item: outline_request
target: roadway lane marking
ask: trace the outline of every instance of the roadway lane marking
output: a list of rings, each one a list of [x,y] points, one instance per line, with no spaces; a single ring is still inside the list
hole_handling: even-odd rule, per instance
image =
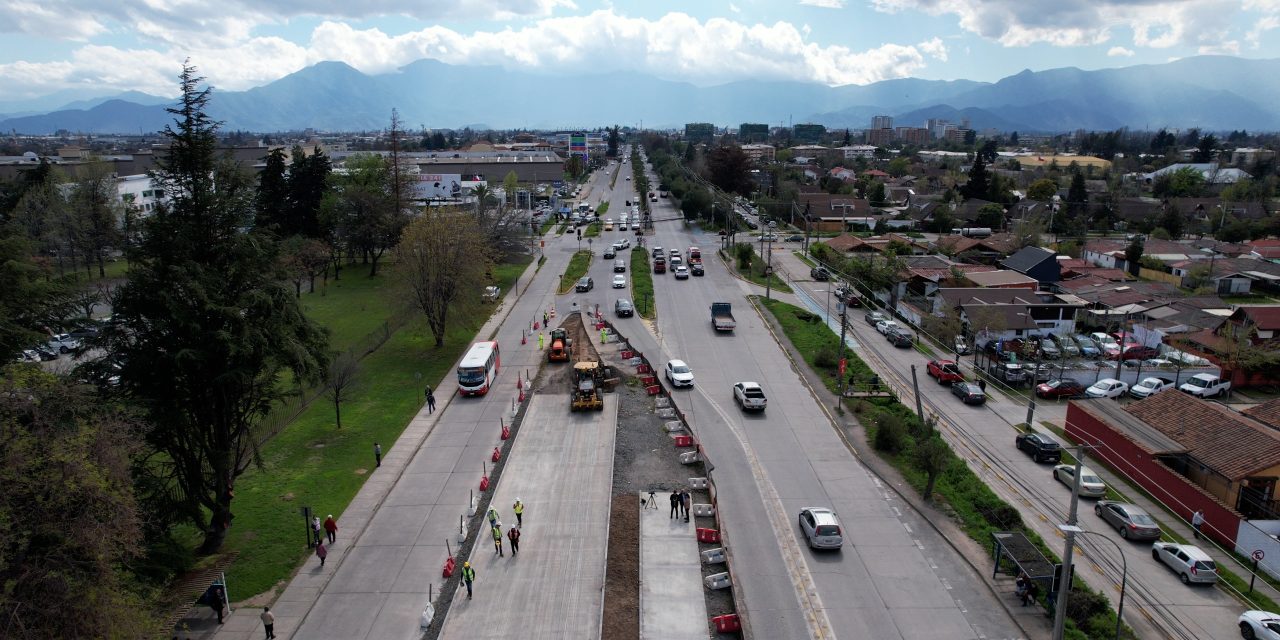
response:
[[[920,550],[924,550],[926,548],[925,547],[919,539],[915,539],[913,540],[915,544]]]
[[[904,522],[901,523],[902,525],[909,535],[913,535],[914,533],[911,527],[908,523],[904,521]]]

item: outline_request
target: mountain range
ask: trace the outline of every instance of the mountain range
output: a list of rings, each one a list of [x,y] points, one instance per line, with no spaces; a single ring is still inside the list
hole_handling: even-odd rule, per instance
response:
[[[472,128],[589,129],[616,124],[657,128],[679,127],[688,122],[712,122],[725,127],[751,121],[779,125],[812,121],[833,128],[866,128],[874,115],[892,115],[897,126],[922,126],[927,119],[969,120],[972,128],[1045,133],[1077,130],[1188,128],[1211,130],[1280,130],[1280,61],[1199,55],[1167,63],[1087,71],[1071,67],[1018,73],[993,83],[959,80],[894,79],[865,85],[830,86],[806,82],[750,80],[705,87],[629,72],[560,76],[539,75],[491,66],[460,66],[423,58],[387,74],[367,75],[341,62],[322,62],[247,91],[214,91],[208,113],[224,123],[224,129],[263,132],[296,130],[363,131],[386,129],[394,107],[406,128]],[[46,135],[60,130],[90,134],[155,132],[173,120],[164,107],[172,101],[135,92],[111,96],[89,96],[81,92],[22,102],[0,102],[0,131]]]

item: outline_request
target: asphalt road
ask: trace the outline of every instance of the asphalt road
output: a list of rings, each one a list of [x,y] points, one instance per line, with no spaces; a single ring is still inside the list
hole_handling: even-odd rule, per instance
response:
[[[847,326],[859,346],[859,355],[889,383],[902,388],[904,402],[910,402],[910,366],[916,365],[925,412],[941,416],[944,435],[950,444],[996,492],[1020,510],[1024,521],[1061,554],[1064,540],[1056,525],[1067,520],[1071,490],[1052,479],[1052,465],[1037,463],[1014,446],[1015,425],[1026,420],[1026,399],[1003,395],[991,386],[987,389],[993,400],[982,406],[965,405],[926,375],[924,368],[929,358],[911,349],[896,349],[863,320],[862,308],[849,311]],[[1081,499],[1077,524],[1086,530],[1116,542],[1126,555],[1128,574],[1124,618],[1142,638],[1231,638],[1239,635],[1235,620],[1245,607],[1224,591],[1212,587],[1183,585],[1173,572],[1151,558],[1150,543],[1127,542],[1093,513],[1093,501]],[[1117,605],[1122,565],[1112,544],[1087,535],[1077,537],[1077,574],[1110,598],[1113,607]],[[813,311],[822,312],[831,283],[795,279]],[[1054,420],[1060,425],[1065,418],[1065,403],[1039,399],[1035,421]],[[788,252],[774,253],[777,261],[794,276],[808,273],[808,268]],[[1122,492],[1133,495],[1133,489],[1124,488]],[[1156,513],[1157,518],[1168,519],[1164,514]]]
[[[692,244],[703,248],[707,275],[677,282],[671,274],[654,275],[659,318],[654,328],[659,340],[644,330],[640,318],[612,319],[658,367],[672,356],[686,360],[695,371],[696,387],[677,395],[712,461],[737,590],[754,638],[918,638],[1014,638],[1023,634],[971,567],[920,517],[870,475],[846,445],[792,367],[785,353],[744,298],[751,288],[728,273],[716,255],[717,235],[689,232],[679,220],[658,223],[646,243],[683,250]],[[829,506],[842,516],[846,541],[842,553],[812,552],[804,544],[795,521],[801,507]],[[763,415],[743,415],[732,402],[731,384],[752,379],[763,384],[771,404]],[[607,288],[612,276],[611,261],[595,259],[590,273],[598,284],[595,291],[577,296],[608,311],[621,292]],[[717,335],[710,327],[708,306],[713,301],[732,302],[739,327],[733,334]],[[623,176],[609,197],[611,218],[623,210],[625,200],[637,198]],[[656,219],[676,217],[667,199],[653,205]],[[606,241],[635,237],[631,231],[602,234]],[[592,202],[603,195],[593,189]]]

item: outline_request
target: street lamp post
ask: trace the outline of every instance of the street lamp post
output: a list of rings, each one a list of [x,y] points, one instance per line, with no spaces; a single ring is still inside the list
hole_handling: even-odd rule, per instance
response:
[[[765,263],[766,299],[771,301],[771,281],[772,275],[771,254],[774,230],[776,229],[776,222],[770,221],[767,226],[767,230],[765,236],[766,240]]]
[[[1117,620],[1115,628],[1114,637],[1118,640],[1120,637],[1123,610],[1127,584],[1127,559],[1121,547],[1113,540],[1096,532],[1081,530],[1075,533],[1082,535],[1091,535],[1106,541],[1116,548],[1122,562],[1122,577],[1120,591],[1117,608]]]

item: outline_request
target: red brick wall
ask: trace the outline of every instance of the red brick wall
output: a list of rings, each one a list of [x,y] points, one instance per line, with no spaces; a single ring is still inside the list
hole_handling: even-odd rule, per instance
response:
[[[1178,474],[1101,421],[1078,407],[1079,402],[1104,402],[1105,400],[1073,401],[1069,404],[1066,419],[1066,432],[1074,442],[1096,446],[1088,450],[1086,460],[1090,457],[1101,459],[1136,483],[1184,520],[1189,522],[1194,511],[1202,509],[1206,520],[1204,531],[1220,543],[1233,548],[1242,516],[1182,476]]]

